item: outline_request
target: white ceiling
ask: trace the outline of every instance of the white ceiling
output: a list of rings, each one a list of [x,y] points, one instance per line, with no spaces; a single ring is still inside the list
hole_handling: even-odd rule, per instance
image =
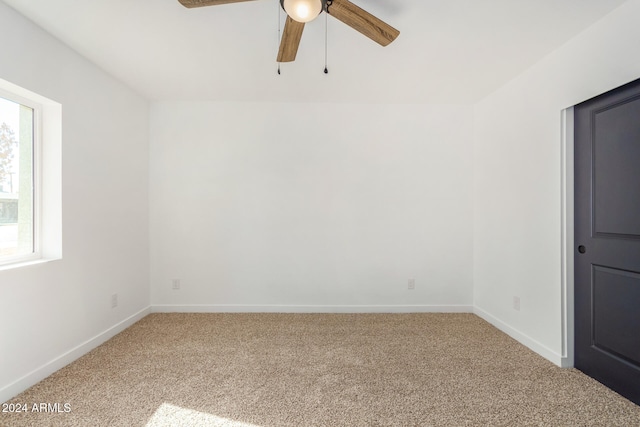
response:
[[[277,74],[276,56],[278,47],[278,0],[262,0],[193,9],[186,9],[174,0],[2,0],[77,51],[151,100],[224,101],[376,102],[407,103],[471,103],[483,98],[627,0],[351,0],[356,4],[400,30],[399,38],[387,47],[381,47],[335,19],[329,17],[329,75],[323,74],[325,15],[306,25],[296,63],[282,64],[282,75]]]

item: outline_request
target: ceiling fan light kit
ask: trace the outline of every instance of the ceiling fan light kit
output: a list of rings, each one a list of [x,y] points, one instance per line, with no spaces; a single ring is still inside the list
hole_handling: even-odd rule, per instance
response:
[[[348,0],[279,0],[282,7],[287,14],[285,25],[276,62],[291,62],[295,60],[305,23],[313,20],[323,11],[344,23],[382,46],[386,46],[395,40],[400,32],[396,29],[354,4]],[[205,6],[212,6],[230,3],[243,2],[253,0],[178,0],[184,7],[193,8]]]
[[[311,21],[318,17],[321,12],[325,9],[325,0],[280,0],[281,5],[289,17],[298,22],[302,23],[306,23]]]

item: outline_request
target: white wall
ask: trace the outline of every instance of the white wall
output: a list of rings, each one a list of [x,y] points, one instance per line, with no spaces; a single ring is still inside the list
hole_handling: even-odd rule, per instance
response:
[[[472,298],[472,113],[471,107],[388,105],[238,103],[156,103],[151,108],[151,261],[152,303],[158,310],[257,310],[336,311],[471,310]],[[182,280],[179,292],[170,289],[174,278]],[[407,290],[407,279],[415,278],[416,290]]]
[[[570,362],[570,328],[563,327],[563,316],[571,311],[572,300],[563,305],[562,234],[562,110],[618,86],[640,77],[640,56],[636,55],[634,47],[640,45],[640,27],[637,22],[640,11],[640,1],[634,0],[626,3],[520,76],[478,104],[475,109],[474,246],[474,300],[477,312],[557,364]],[[521,311],[512,308],[513,296],[521,297]]]
[[[0,77],[62,104],[62,168],[63,258],[59,261],[0,272],[0,402],[5,400],[52,372],[117,330],[119,324],[146,309],[149,305],[148,182],[148,103],[12,10],[0,1],[0,38],[3,42],[0,58]],[[119,307],[111,309],[110,300],[113,293],[119,293]]]

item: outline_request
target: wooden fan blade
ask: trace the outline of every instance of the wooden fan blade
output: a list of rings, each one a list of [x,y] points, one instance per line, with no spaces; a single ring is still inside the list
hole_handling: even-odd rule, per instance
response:
[[[305,24],[298,22],[287,16],[277,58],[277,62],[291,62],[295,60]]]
[[[193,8],[207,6],[213,6],[217,5],[224,4],[239,2],[251,1],[253,0],[178,0],[182,5],[188,8]]]
[[[386,46],[396,39],[400,32],[396,29],[347,0],[334,0],[327,8],[327,12],[334,17],[381,45]]]

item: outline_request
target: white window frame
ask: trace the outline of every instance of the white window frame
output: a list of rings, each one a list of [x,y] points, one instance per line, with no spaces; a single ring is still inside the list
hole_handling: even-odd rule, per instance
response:
[[[33,197],[32,204],[33,250],[30,254],[0,257],[0,266],[4,266],[12,264],[34,261],[42,258],[41,241],[42,219],[41,221],[42,201],[41,194],[42,190],[41,171],[41,151],[42,129],[41,125],[43,105],[32,100],[0,88],[0,97],[10,101],[27,107],[33,109],[32,162],[32,175]]]
[[[62,107],[59,103],[0,78],[0,96],[33,109],[33,225],[34,241],[33,252],[29,254],[0,258],[0,271],[42,263],[62,258]]]

